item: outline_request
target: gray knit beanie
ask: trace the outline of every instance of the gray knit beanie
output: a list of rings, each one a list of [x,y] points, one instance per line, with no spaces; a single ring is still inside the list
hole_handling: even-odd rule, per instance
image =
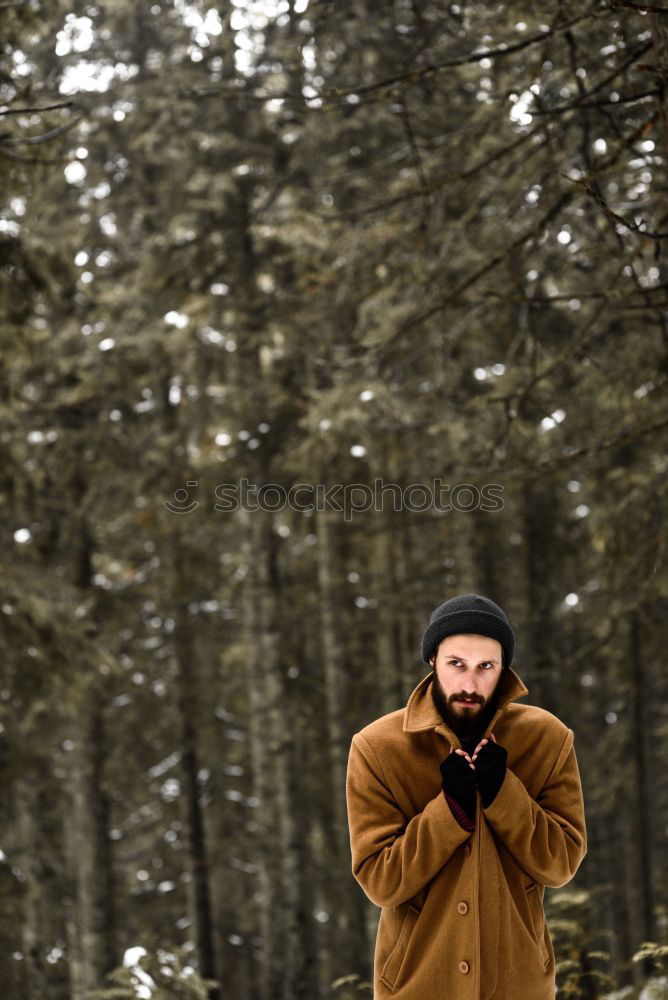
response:
[[[503,668],[510,666],[514,655],[515,638],[507,616],[499,606],[488,598],[475,594],[463,594],[447,600],[432,612],[430,622],[423,635],[421,645],[422,658],[428,665],[430,656],[433,656],[441,640],[450,635],[471,633],[483,635],[499,641],[503,650]]]

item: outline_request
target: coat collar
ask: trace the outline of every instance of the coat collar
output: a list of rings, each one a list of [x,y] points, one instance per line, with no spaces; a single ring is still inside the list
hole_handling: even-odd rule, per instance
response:
[[[403,724],[403,732],[419,732],[434,729],[459,742],[458,738],[445,723],[433,702],[430,690],[433,672],[429,672],[419,683],[410,696],[406,705]],[[499,697],[497,710],[482,736],[487,736],[492,730],[499,716],[508,704],[527,694],[529,690],[515,671],[510,667],[506,667],[498,687]]]

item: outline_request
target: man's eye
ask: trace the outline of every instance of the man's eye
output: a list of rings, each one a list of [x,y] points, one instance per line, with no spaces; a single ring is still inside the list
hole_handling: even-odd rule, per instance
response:
[[[488,666],[492,669],[493,665],[490,661],[485,661],[485,663],[480,665],[483,666]],[[456,660],[458,661],[450,661],[456,665],[460,665],[461,661]]]

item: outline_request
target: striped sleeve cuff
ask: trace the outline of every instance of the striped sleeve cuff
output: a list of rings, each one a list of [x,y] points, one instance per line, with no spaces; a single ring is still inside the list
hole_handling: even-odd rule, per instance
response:
[[[465,829],[471,831],[475,830],[475,820],[472,820],[457,801],[452,797],[443,789],[444,796],[450,807],[453,814],[460,825]]]

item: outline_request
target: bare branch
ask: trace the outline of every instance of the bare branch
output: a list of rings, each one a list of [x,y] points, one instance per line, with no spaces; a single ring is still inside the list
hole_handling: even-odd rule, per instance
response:
[[[305,111],[325,111],[339,106],[334,103],[315,107],[307,102],[315,100],[330,102],[335,102],[350,96],[370,95],[374,92],[385,90],[403,83],[413,84],[434,73],[491,58],[507,56],[559,34],[575,25],[596,16],[597,5],[593,5],[588,11],[556,24],[547,30],[528,37],[518,42],[510,44],[503,43],[495,48],[480,49],[468,54],[417,69],[409,70],[373,83],[342,88],[336,87],[320,91],[307,99],[303,94],[292,94],[288,92],[262,94],[254,93],[250,94],[238,88],[219,88],[197,91],[179,91],[180,96],[198,98],[220,96],[224,93],[229,94],[243,95],[255,100],[268,100],[299,101]]]
[[[78,117],[67,123],[53,129],[46,133],[36,136],[19,137],[4,140],[3,146],[13,146],[21,144],[37,144],[48,141],[68,131],[81,121],[84,116],[80,114]]]
[[[447,193],[452,193],[448,185],[454,186],[470,179],[493,164],[501,160],[534,137],[537,132],[544,131],[546,125],[542,123],[540,125],[528,130],[516,139],[496,149],[487,157],[465,170],[453,176],[450,172],[439,179],[427,184],[426,188],[412,188],[402,193],[360,209],[350,209],[338,212],[319,212],[320,217],[326,220],[337,219],[360,218],[364,216],[390,209],[395,206],[418,197],[429,196],[447,187]],[[538,152],[537,148],[531,152]]]
[[[38,113],[49,110],[71,107],[75,105],[75,101],[65,101],[67,102],[41,107],[16,108],[18,109],[10,108],[0,110],[0,115],[7,115],[29,113]]]
[[[618,65],[598,83],[587,91],[583,91],[578,98],[567,103],[553,107],[534,110],[530,111],[532,115],[550,115],[576,109],[585,105],[585,101],[598,92],[613,81],[652,47],[652,41],[650,40],[632,52],[623,62]],[[604,103],[622,103],[620,101]],[[636,97],[642,97],[647,95],[641,94]],[[651,91],[652,95],[657,91]]]
[[[668,232],[654,232],[647,227],[647,222],[643,219],[638,223],[628,220],[610,207],[603,196],[598,185],[589,177],[579,178],[572,178],[562,173],[562,176],[574,184],[581,185],[589,196],[601,207],[605,215],[612,221],[641,236],[656,240],[663,240],[668,239]]]
[[[668,7],[662,7],[654,5],[637,3],[632,0],[611,0],[611,6],[613,9],[617,7],[624,7],[640,11],[664,14],[668,14]]]
[[[539,221],[493,256],[489,258],[475,271],[467,276],[445,297],[403,325],[382,343],[382,348],[386,348],[392,343],[410,330],[436,315],[454,301],[460,297],[462,293],[475,284],[486,274],[495,269],[508,255],[526,242],[537,233],[544,229],[561,210],[567,204],[574,198],[574,192],[564,192],[542,217]]]
[[[408,110],[405,94],[404,98],[401,102],[401,112],[410,149],[414,167],[418,178],[420,187],[420,194],[423,200],[423,215],[421,227],[425,232],[431,207],[431,197],[430,190],[424,170],[421,158],[417,148]]]
[[[575,298],[582,301],[601,298],[615,302],[618,308],[624,308],[624,300],[626,296],[668,289],[668,281],[645,288],[634,288],[624,291],[618,286],[611,287],[609,291],[601,292],[583,292],[575,289],[565,293],[550,295],[531,295],[512,293],[505,293],[490,289],[481,293],[482,298],[492,298],[504,301],[535,303],[569,301]],[[633,309],[639,306],[628,306]]]
[[[602,440],[576,448],[571,449],[565,454],[552,458],[539,459],[530,466],[520,465],[509,469],[505,468],[493,471],[504,472],[508,474],[512,472],[528,473],[528,478],[542,477],[546,470],[553,469],[572,463],[577,459],[584,456],[595,456],[606,450],[622,444],[627,444],[639,438],[668,426],[668,414],[652,422],[646,423],[640,421],[627,423],[615,434]]]

